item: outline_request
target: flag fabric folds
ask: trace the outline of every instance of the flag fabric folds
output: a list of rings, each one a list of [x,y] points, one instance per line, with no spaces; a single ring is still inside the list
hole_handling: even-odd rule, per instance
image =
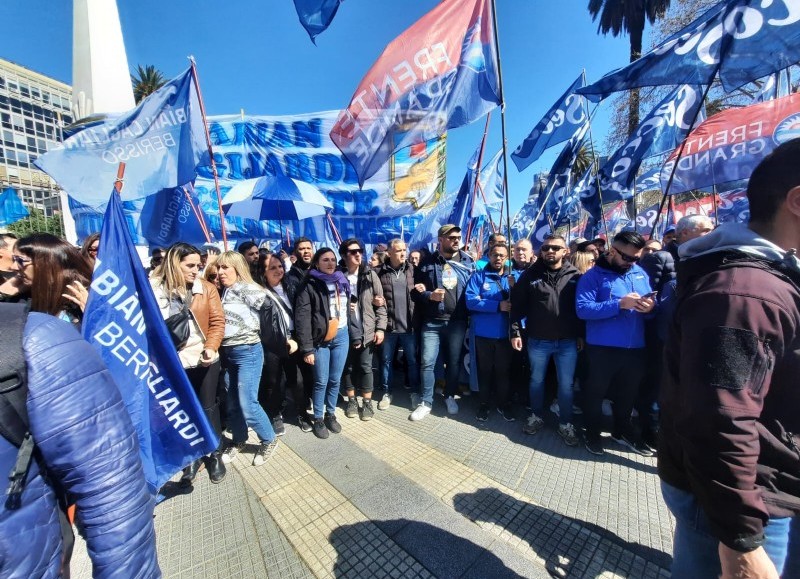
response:
[[[0,226],[5,227],[29,216],[29,212],[20,199],[16,191],[12,188],[8,188],[0,194]]]
[[[177,472],[194,460],[212,452],[217,448],[219,440],[209,423],[179,360],[147,277],[132,242],[117,194],[113,193],[108,203],[101,232],[99,251],[82,325],[83,336],[100,354],[114,377],[137,432],[141,456],[148,485],[153,494]]]
[[[390,43],[360,83],[346,109],[341,113],[330,134],[331,138],[356,170],[360,184],[377,172],[393,153],[405,147],[422,143],[451,129],[470,123],[484,115],[501,102],[491,0],[444,0]]]
[[[66,140],[63,144],[39,157],[34,164],[47,173],[75,200],[89,206],[98,207],[107,201],[106,191],[115,178],[119,162],[126,162],[126,184],[122,196],[122,200],[132,200],[155,194],[165,189],[183,185],[195,179],[195,167],[207,151],[203,124],[191,69],[187,70],[145,99],[133,110],[82,130]]]
[[[585,85],[583,72],[536,125],[531,132],[510,156],[520,173],[537,160],[546,149],[569,139],[586,120],[587,116],[586,98],[574,93]]]
[[[682,84],[709,85],[718,71],[724,90],[730,92],[752,81],[800,62],[800,0],[757,1],[753,0],[729,0],[715,5],[694,21],[631,64],[609,73],[596,82],[576,91],[595,103],[615,92],[639,87]]]
[[[468,165],[468,169],[446,222],[459,225],[466,232],[471,220],[480,217],[487,217],[489,208],[497,209],[504,199],[503,190],[502,150],[497,153],[484,167],[480,172],[480,176],[476,175],[480,146],[473,155]],[[478,177],[478,188],[476,191],[476,177]]]
[[[791,139],[800,137],[800,92],[789,96],[746,107],[729,109],[710,117],[689,134],[681,158],[677,160],[677,151],[673,152],[663,166],[661,172],[662,189],[665,189],[674,164],[678,161],[674,178],[669,190],[669,195],[748,178],[760,161],[779,145]]]
[[[682,85],[669,93],[645,118],[628,141],[612,155],[599,171],[599,183],[604,201],[626,200],[632,197],[634,189],[634,181],[644,158],[671,150],[679,146],[684,137],[689,131],[697,113],[699,122],[705,119],[701,109],[703,88],[699,86]]]
[[[301,24],[305,29],[314,43],[317,36],[326,30],[331,23],[338,10],[342,0],[294,0],[294,4]]]

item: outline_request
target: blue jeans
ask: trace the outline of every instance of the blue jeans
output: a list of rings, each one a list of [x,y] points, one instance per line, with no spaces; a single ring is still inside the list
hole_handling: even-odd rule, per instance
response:
[[[558,382],[558,399],[560,419],[561,424],[572,423],[573,393],[573,383],[578,354],[577,349],[577,340],[573,339],[551,340],[528,339],[528,353],[531,370],[531,376],[529,384],[529,393],[532,412],[541,417],[543,412],[544,402],[544,385],[547,368],[551,355],[555,360]]]
[[[247,427],[252,427],[261,442],[272,442],[276,437],[270,421],[266,413],[259,403],[258,396],[260,381],[264,359],[263,347],[258,344],[223,347],[222,351],[229,381],[228,396],[228,415],[234,443],[241,443],[247,440]]]
[[[434,371],[441,344],[445,343],[444,355],[446,384],[445,389],[445,396],[453,396],[458,393],[458,383],[461,364],[463,360],[462,351],[467,328],[467,320],[459,320],[439,321],[426,321],[422,327],[421,340],[421,350],[422,354],[421,375],[422,389],[421,398],[426,403],[432,406],[435,380]]]
[[[719,540],[712,534],[710,523],[694,496],[690,493],[672,486],[662,481],[661,486],[664,501],[676,519],[676,525],[673,550],[672,577],[718,577],[721,573],[721,566],[718,553]],[[781,575],[787,556],[791,518],[771,518],[764,531],[766,539],[764,546],[765,551]]]
[[[323,410],[332,415],[334,415],[343,371],[346,363],[350,345],[347,325],[339,328],[335,337],[330,342],[324,342],[314,350],[315,361],[313,366],[314,380],[314,386],[312,395],[315,419],[321,419],[324,415]]]
[[[414,390],[419,390],[419,382],[420,382],[416,348],[416,335],[412,332],[407,333],[387,333],[382,344],[382,364],[381,368],[382,376],[382,389],[387,393],[391,391],[392,373],[392,364],[398,343],[402,345],[408,369],[408,378],[410,387]]]

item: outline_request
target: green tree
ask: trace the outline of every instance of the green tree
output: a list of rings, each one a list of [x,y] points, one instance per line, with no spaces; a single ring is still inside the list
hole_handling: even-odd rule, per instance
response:
[[[42,210],[35,208],[29,208],[30,213],[29,216],[10,225],[7,228],[9,232],[13,233],[19,237],[23,237],[35,233],[50,233],[60,237],[64,237],[64,232],[63,223],[60,215],[55,215],[51,217],[46,217]]]
[[[571,170],[571,177],[574,185],[596,161],[596,160],[591,148],[585,143],[582,144],[577,153],[576,158]]]
[[[143,66],[138,64],[136,74],[139,76],[131,75],[131,79],[133,86],[133,90],[136,103],[138,104],[145,98],[166,84],[167,81],[161,72],[152,65]]]
[[[615,38],[626,33],[630,38],[630,63],[640,59],[642,52],[642,41],[646,21],[653,25],[657,19],[664,16],[670,5],[670,0],[589,0],[588,9],[594,21],[598,20],[598,32],[604,35],[611,33]],[[633,134],[639,123],[639,93],[638,88],[630,91],[628,99],[628,135]]]

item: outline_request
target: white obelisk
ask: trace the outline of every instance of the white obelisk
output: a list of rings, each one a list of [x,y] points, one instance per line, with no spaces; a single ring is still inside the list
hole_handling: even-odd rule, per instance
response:
[[[73,48],[72,109],[74,121],[79,121],[91,116],[123,112],[134,108],[135,102],[116,0],[73,0]],[[77,240],[75,224],[69,211],[66,193],[62,191],[60,198],[66,238],[74,244]],[[114,183],[108,183],[109,192]]]

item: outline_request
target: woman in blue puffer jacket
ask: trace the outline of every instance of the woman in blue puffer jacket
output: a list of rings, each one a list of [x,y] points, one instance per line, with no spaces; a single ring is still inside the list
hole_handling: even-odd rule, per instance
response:
[[[43,460],[32,462],[19,509],[8,510],[5,500],[0,501],[0,578],[50,578],[62,575],[63,542],[59,521],[59,508],[54,488],[44,481],[39,464],[44,464],[48,475],[76,505],[78,522],[83,529],[93,567],[93,576],[101,578],[157,578],[161,576],[157,560],[153,522],[154,500],[148,491],[140,459],[136,434],[113,379],[97,353],[69,324],[45,314],[31,312],[25,325],[22,346],[27,369],[28,400],[27,405],[31,433]],[[0,436],[0,470],[4,480],[13,467],[18,448]],[[2,308],[17,307],[13,304],[0,304]]]

